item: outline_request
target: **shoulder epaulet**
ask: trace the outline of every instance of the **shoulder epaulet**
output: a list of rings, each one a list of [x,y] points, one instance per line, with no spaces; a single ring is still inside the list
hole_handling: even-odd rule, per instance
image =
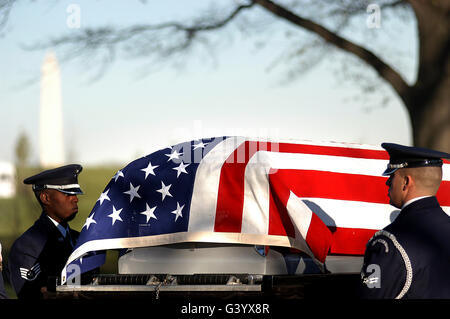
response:
[[[26,231],[17,239],[13,245],[17,249],[22,253],[26,250],[27,254],[36,258],[38,257],[45,245],[48,239],[45,230],[39,226],[38,221]]]
[[[372,238],[368,241],[368,246],[373,246],[378,243],[383,244],[385,248],[385,252],[388,253],[389,251],[389,246],[386,240],[381,237],[387,238],[391,241],[393,246],[397,249],[402,258],[405,265],[406,271],[406,278],[405,283],[403,287],[398,296],[395,297],[395,299],[400,299],[406,294],[410,287],[412,282],[413,276],[413,272],[412,265],[410,259],[405,250],[393,234],[385,230],[381,230],[376,232]]]

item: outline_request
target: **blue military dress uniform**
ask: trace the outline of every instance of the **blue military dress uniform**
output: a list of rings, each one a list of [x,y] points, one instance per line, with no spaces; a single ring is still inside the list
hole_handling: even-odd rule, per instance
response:
[[[15,241],[10,251],[8,263],[11,283],[18,297],[25,299],[42,297],[41,288],[48,286],[50,277],[55,277],[59,278],[67,260],[80,233],[69,228],[66,222],[60,223],[58,227],[64,226],[65,232],[65,237],[56,225],[45,212],[42,212],[40,218],[23,234]],[[76,178],[83,168],[80,165],[72,164],[39,173],[24,180],[24,184],[32,184],[34,192],[38,192],[47,189],[53,189],[71,195],[83,194]]]
[[[450,298],[450,218],[441,208],[435,196],[418,200],[405,207],[393,223],[374,235],[367,245],[362,274],[364,284],[361,292],[363,298],[386,298],[393,299],[408,298],[412,299],[431,298]],[[367,269],[370,265],[379,265],[378,269],[374,266]]]
[[[420,198],[403,207],[397,218],[389,225],[374,235],[367,244],[361,275],[360,297],[364,298],[411,299],[450,298],[450,217],[441,208],[435,196]],[[398,169],[406,167],[442,166],[441,157],[450,157],[450,154],[419,148],[412,148],[394,144],[385,143],[381,146],[387,149],[391,157],[387,169],[383,175],[391,175]]]
[[[8,297],[6,293],[4,285],[4,281],[2,271],[0,271],[0,299],[7,299]]]
[[[42,213],[39,219],[23,234],[13,243],[9,257],[9,261],[10,281],[19,298],[27,299],[30,298],[41,298],[40,288],[48,285],[49,277],[59,277],[64,266],[73,249],[74,242],[78,237],[79,233],[69,228],[69,233],[65,238],[45,213]]]

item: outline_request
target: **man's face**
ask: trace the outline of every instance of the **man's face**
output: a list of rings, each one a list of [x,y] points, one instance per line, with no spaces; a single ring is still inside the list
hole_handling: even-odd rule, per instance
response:
[[[392,173],[386,182],[386,184],[389,188],[388,191],[388,195],[390,199],[390,204],[397,208],[401,208],[404,203],[404,179],[400,173],[399,174],[399,170],[396,170],[393,174]]]
[[[71,195],[67,194],[54,190],[49,189],[45,191],[47,195],[46,201],[44,201],[45,207],[47,214],[59,223],[63,221],[69,222],[74,219],[78,211],[78,199],[77,195]]]

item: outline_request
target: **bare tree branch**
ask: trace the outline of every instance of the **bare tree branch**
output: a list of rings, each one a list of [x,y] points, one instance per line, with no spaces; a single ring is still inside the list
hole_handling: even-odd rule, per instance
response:
[[[5,27],[8,21],[9,17],[12,7],[15,2],[15,0],[2,0],[4,1],[0,1],[0,31]]]
[[[104,27],[95,29],[89,28],[77,35],[70,35],[53,39],[45,43],[28,46],[23,47],[27,49],[40,49],[52,46],[57,46],[69,44],[81,44],[87,47],[97,48],[100,46],[110,46],[127,41],[137,35],[155,31],[167,30],[171,30],[184,33],[185,37],[184,43],[180,44],[177,49],[182,50],[189,46],[194,38],[199,32],[216,30],[221,28],[235,18],[241,11],[252,7],[255,3],[251,2],[237,7],[226,17],[222,20],[211,23],[198,21],[191,25],[186,25],[176,22],[170,22],[154,25],[137,25],[127,28],[117,30],[113,28]]]
[[[203,45],[205,40],[201,38],[200,34],[220,29],[235,19],[241,12],[254,6],[254,2],[248,2],[237,6],[227,15],[220,18],[202,17],[185,24],[173,21],[159,24],[143,24],[122,28],[109,27],[89,28],[84,28],[77,32],[50,39],[46,41],[33,44],[22,44],[22,48],[26,50],[38,50],[53,47],[61,47],[65,49],[64,55],[61,60],[68,61],[81,56],[89,57],[90,62],[100,57],[100,71],[94,79],[101,77],[106,70],[108,65],[114,61],[120,49],[130,57],[145,57],[160,63],[176,56],[189,53],[194,44]]]
[[[342,37],[322,26],[308,19],[303,18],[270,0],[255,0],[253,1],[274,14],[314,33],[318,35],[328,42],[347,52],[354,54],[360,58],[375,69],[380,76],[392,85],[392,86],[404,101],[408,99],[408,92],[410,87],[404,80],[400,74],[374,54],[374,53]]]
[[[29,49],[45,49],[51,47],[61,47],[64,61],[82,56],[87,57],[83,62],[94,63],[96,67],[100,67],[100,77],[106,68],[122,53],[131,58],[144,57],[151,66],[160,66],[167,61],[175,61],[184,66],[186,60],[184,55],[198,57],[198,52],[193,52],[200,46],[207,50],[213,50],[214,32],[222,30],[233,22],[235,27],[253,15],[239,15],[251,8],[259,7],[270,14],[262,15],[265,23],[252,23],[247,20],[240,27],[242,34],[255,33],[269,43],[271,38],[269,29],[270,21],[290,22],[295,30],[291,33],[300,37],[289,40],[290,52],[282,57],[283,61],[291,62],[288,75],[292,77],[303,74],[307,68],[321,60],[317,50],[325,50],[328,57],[330,45],[339,48],[333,52],[342,52],[358,61],[365,62],[370,68],[364,68],[360,75],[367,76],[367,69],[373,70],[388,84],[393,88],[404,103],[411,119],[415,145],[449,151],[450,139],[450,125],[448,119],[448,101],[450,45],[450,0],[377,0],[376,4],[382,9],[386,8],[393,9],[407,7],[413,10],[396,10],[396,18],[405,12],[408,19],[410,12],[414,14],[418,34],[419,50],[418,73],[414,85],[408,85],[392,62],[388,64],[376,53],[342,35],[352,27],[352,18],[365,13],[372,0],[239,0],[241,4],[230,0],[230,11],[221,9],[214,12],[202,12],[200,16],[187,22],[170,22],[158,24],[142,24],[124,28],[112,27],[91,28],[87,27],[33,46],[25,46]],[[12,8],[17,0],[0,0],[0,31],[4,31]],[[364,95],[379,90],[379,83],[372,82],[365,86]],[[305,30],[315,37],[309,43],[305,41],[305,34],[296,30]],[[267,19],[272,15],[281,19]],[[355,79],[356,84],[361,82],[360,77]],[[302,67],[295,71],[295,65]],[[224,34],[220,33],[220,42]]]

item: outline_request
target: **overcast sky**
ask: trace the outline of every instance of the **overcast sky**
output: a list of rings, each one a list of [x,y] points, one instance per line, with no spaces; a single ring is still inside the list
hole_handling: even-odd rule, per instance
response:
[[[360,88],[355,82],[345,81],[334,73],[340,68],[336,64],[341,55],[335,53],[305,74],[290,82],[286,75],[292,66],[284,63],[275,63],[283,54],[283,47],[288,41],[285,36],[287,32],[299,32],[285,23],[274,20],[267,28],[269,35],[245,36],[232,27],[217,35],[217,39],[223,38],[215,48],[212,59],[205,54],[188,58],[181,69],[169,66],[160,68],[142,78],[139,72],[146,69],[146,60],[117,59],[100,79],[92,81],[96,69],[86,60],[60,64],[61,76],[65,148],[69,160],[86,165],[105,163],[125,164],[136,158],[172,144],[196,138],[226,135],[242,135],[281,139],[352,142],[376,145],[384,141],[411,144],[411,131],[408,117],[399,99],[388,86],[380,82],[379,87],[384,91],[374,98],[352,99],[359,96]],[[0,39],[1,76],[0,81],[0,136],[0,161],[14,161],[14,146],[20,132],[25,132],[29,136],[32,146],[32,161],[37,164],[39,156],[39,82],[40,70],[46,50],[24,51],[19,45],[35,43],[48,37],[80,31],[68,27],[69,7],[72,3],[80,8],[80,28],[104,25],[128,25],[133,22],[148,23],[180,19],[193,13],[198,14],[209,1],[195,1],[195,7],[188,6],[192,1],[150,1],[146,4],[136,1],[73,1],[23,2],[14,7],[9,21]],[[366,31],[377,37],[363,44],[375,50],[389,63],[395,64],[410,84],[414,79],[416,72],[417,38],[414,19],[402,21],[382,16],[381,27],[376,30],[368,30],[365,15],[354,21],[358,32],[349,35],[359,41]],[[391,101],[386,107],[380,107],[381,94],[388,96]],[[257,49],[256,42],[266,39],[264,49]],[[62,53],[55,49],[56,57]],[[261,10],[254,15],[263,14]]]

